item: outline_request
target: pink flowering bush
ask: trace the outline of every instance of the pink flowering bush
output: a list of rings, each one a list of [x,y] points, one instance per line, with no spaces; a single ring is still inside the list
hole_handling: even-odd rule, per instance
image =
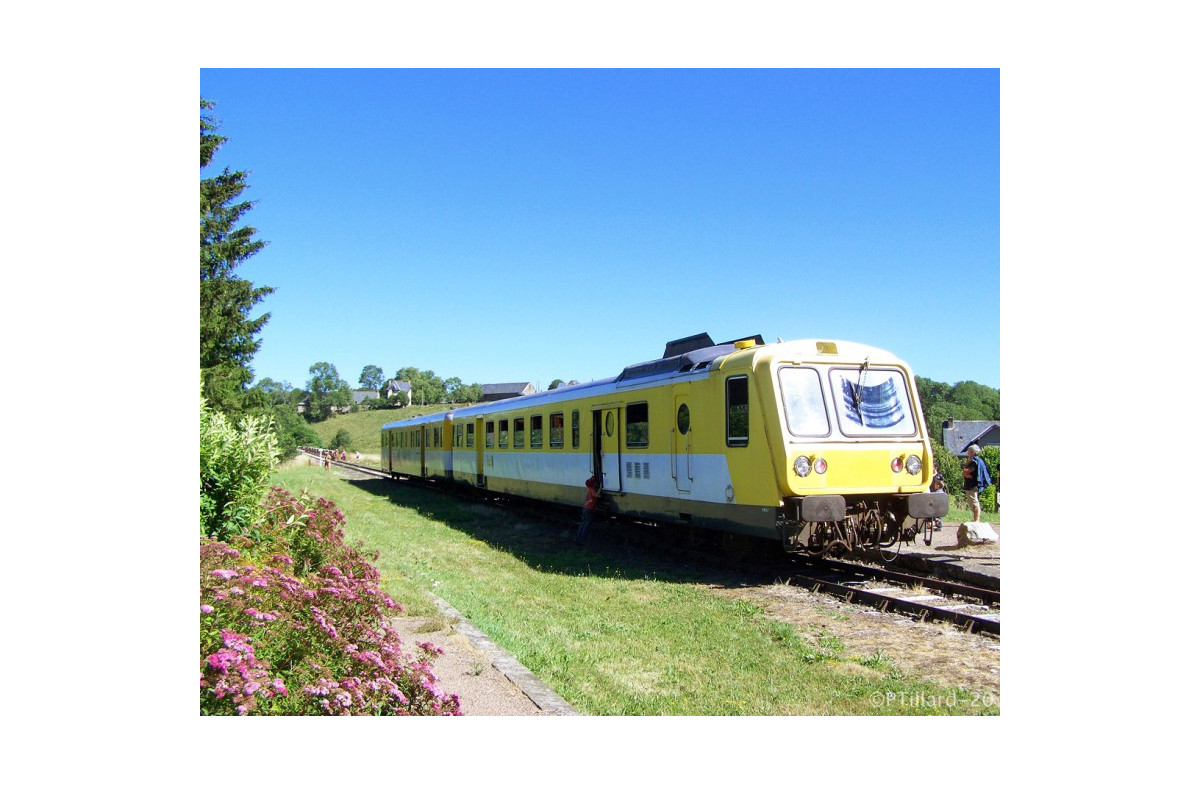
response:
[[[275,487],[265,504],[266,520],[257,539],[237,538],[235,544],[204,538],[200,545],[201,613],[201,714],[338,715],[460,715],[459,697],[441,691],[429,664],[438,651],[426,646],[418,658],[402,651],[400,638],[386,622],[386,613],[400,608],[379,586],[379,573],[361,554],[343,544],[343,516],[329,501],[297,498]]]

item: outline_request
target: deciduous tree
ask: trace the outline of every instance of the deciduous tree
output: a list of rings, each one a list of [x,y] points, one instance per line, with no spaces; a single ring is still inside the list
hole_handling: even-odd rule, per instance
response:
[[[341,379],[335,366],[327,362],[318,362],[309,367],[310,378],[307,388],[309,392],[309,405],[308,410],[310,418],[316,420],[329,419],[334,406],[348,406],[352,398],[348,383]]]
[[[1000,391],[972,381],[963,381],[952,385],[917,376],[916,380],[924,417],[935,442],[941,442],[941,423],[948,419],[965,420],[1000,421]]]
[[[384,373],[381,367],[374,365],[367,365],[363,369],[360,375],[359,383],[360,389],[367,389],[380,390],[384,384]]]

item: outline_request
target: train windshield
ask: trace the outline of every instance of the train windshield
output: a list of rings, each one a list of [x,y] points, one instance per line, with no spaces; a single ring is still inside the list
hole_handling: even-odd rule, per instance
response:
[[[835,408],[840,429],[845,436],[913,436],[918,432],[904,375],[897,369],[876,369],[865,366],[857,368],[835,368],[830,370],[830,383],[835,401]]]
[[[819,377],[816,369],[804,367],[784,367],[779,370],[779,386],[789,430],[794,436],[816,437],[827,436],[830,432],[830,425]]]

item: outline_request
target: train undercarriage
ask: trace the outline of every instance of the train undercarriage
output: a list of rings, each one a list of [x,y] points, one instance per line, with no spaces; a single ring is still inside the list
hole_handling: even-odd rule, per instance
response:
[[[944,494],[923,493],[906,496],[866,497],[850,501],[838,496],[787,499],[777,523],[784,551],[825,557],[861,551],[884,553],[890,547],[911,543],[923,534],[927,545],[930,541],[934,523],[948,512],[948,497]]]

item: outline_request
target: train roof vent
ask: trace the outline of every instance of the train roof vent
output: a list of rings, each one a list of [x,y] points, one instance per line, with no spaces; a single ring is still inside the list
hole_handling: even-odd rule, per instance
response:
[[[670,341],[666,344],[663,356],[664,359],[683,355],[695,350],[707,348],[714,346],[714,342],[706,332],[695,335]]]
[[[751,336],[715,345],[707,332],[696,335],[668,342],[662,358],[629,366],[615,379],[618,382],[664,374],[703,370],[717,360],[737,350],[735,344],[750,341],[755,345],[765,345],[761,335]]]
[[[693,351],[683,355],[653,360],[629,366],[616,378],[617,382],[691,370],[698,370],[702,367],[706,367],[714,361],[735,351],[735,346],[723,344]]]

